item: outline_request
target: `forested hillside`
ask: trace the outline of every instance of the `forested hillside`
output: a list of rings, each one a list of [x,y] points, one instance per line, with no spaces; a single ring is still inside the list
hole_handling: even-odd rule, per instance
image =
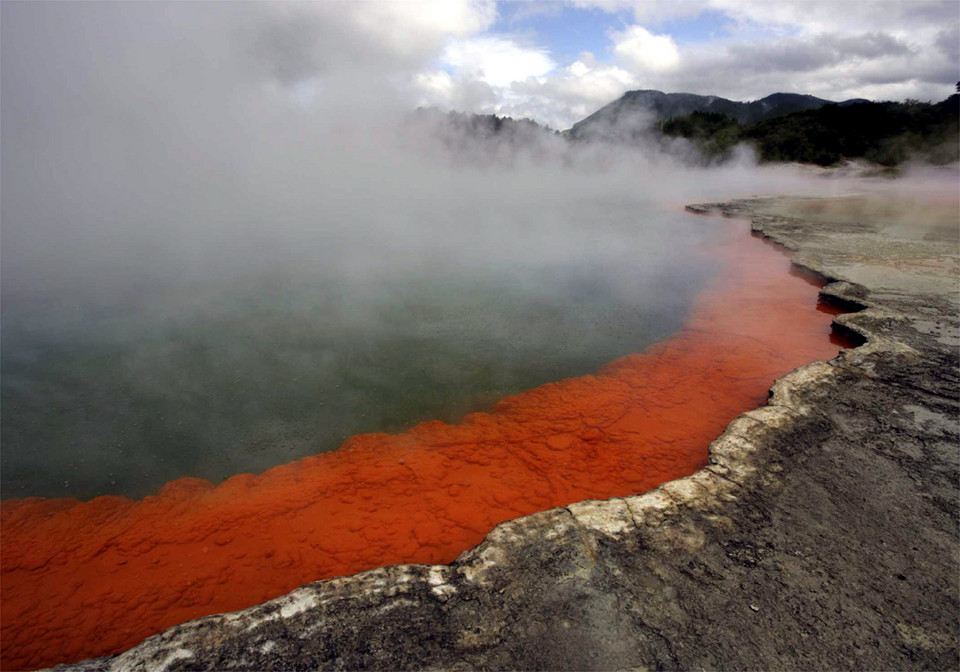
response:
[[[844,159],[862,158],[885,166],[894,166],[914,157],[939,165],[960,160],[959,97],[955,94],[937,104],[917,102],[864,102],[846,106],[830,105],[765,120],[752,124],[744,124],[719,113],[695,112],[666,120],[659,126],[664,136],[689,138],[706,158],[712,160],[728,158],[733,147],[740,143],[746,143],[753,147],[762,161],[793,161],[827,166]]]

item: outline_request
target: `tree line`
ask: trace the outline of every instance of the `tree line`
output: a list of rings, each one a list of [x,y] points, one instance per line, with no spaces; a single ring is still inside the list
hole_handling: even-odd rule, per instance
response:
[[[734,119],[718,113],[696,112],[663,120],[658,127],[664,137],[681,137],[690,140],[708,161],[729,159],[735,146],[744,143],[754,148],[760,160],[766,162],[784,161],[808,163],[829,166],[846,159],[862,158],[885,166],[895,166],[911,159],[920,159],[935,164],[946,164],[960,160],[960,96],[954,94],[940,103],[928,103],[912,100],[902,102],[865,102],[848,105],[827,105],[815,110],[807,110],[750,124],[741,124]]]

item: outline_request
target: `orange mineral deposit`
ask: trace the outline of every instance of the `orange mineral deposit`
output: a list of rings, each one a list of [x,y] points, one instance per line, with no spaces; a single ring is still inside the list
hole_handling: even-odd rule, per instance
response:
[[[31,498],[2,502],[2,666],[4,670],[40,667],[119,652],[168,627],[196,617],[243,608],[280,595],[304,583],[396,563],[446,563],[479,542],[498,522],[588,498],[606,498],[643,492],[663,482],[690,474],[706,464],[708,446],[738,414],[763,404],[772,381],[801,365],[835,356],[840,342],[830,336],[833,311],[818,304],[816,287],[791,271],[788,259],[763,241],[745,236],[742,223],[729,223],[726,237],[708,253],[721,261],[721,273],[697,298],[683,329],[667,340],[610,364],[597,374],[552,383],[500,401],[491,412],[471,414],[455,425],[429,421],[399,435],[369,434],[349,438],[339,450],[278,466],[260,475],[239,474],[216,486],[194,478],[178,479],[140,502],[113,496],[84,501]]]

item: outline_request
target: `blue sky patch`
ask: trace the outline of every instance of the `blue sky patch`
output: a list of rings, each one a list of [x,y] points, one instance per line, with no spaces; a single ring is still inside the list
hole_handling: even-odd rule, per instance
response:
[[[612,42],[609,36],[610,31],[623,29],[631,24],[632,16],[627,11],[613,14],[597,9],[582,9],[556,3],[508,3],[499,6],[499,18],[489,32],[515,35],[528,42],[548,49],[554,60],[563,65],[573,63],[583,51],[591,52],[600,61],[612,61]]]
[[[722,12],[714,10],[706,10],[696,16],[665,22],[654,28],[648,27],[652,32],[670,35],[678,45],[701,43],[728,37],[733,23],[729,16]]]

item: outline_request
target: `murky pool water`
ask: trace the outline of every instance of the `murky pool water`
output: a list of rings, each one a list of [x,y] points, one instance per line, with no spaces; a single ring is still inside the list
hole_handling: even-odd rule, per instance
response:
[[[724,240],[695,258],[700,269],[719,264],[721,269],[696,296],[680,330],[657,344],[604,366],[599,373],[551,383],[499,401],[489,413],[472,413],[456,424],[425,422],[399,434],[368,434],[352,437],[341,449],[279,465],[258,476],[239,474],[216,486],[196,478],[181,478],[141,501],[103,496],[88,502],[60,499],[5,500],[2,507],[4,666],[29,668],[120,651],[149,635],[190,618],[242,608],[282,594],[306,582],[396,563],[446,563],[478,543],[499,521],[573,502],[639,493],[705,466],[708,444],[740,413],[763,404],[774,379],[805,363],[832,357],[842,344],[831,339],[830,322],[836,311],[818,304],[816,285],[791,271],[787,257],[764,242],[748,237],[745,223],[691,218],[691,225],[704,224],[725,232]],[[462,362],[483,361],[499,370],[495,338],[472,361],[466,346],[485,342],[461,327],[465,347],[453,348]],[[531,319],[532,342],[545,337],[558,352],[564,352],[563,320],[537,328]],[[388,357],[394,372],[413,357],[411,347]],[[502,347],[507,362],[536,350]],[[518,317],[504,321],[521,334],[526,322]],[[430,326],[426,319],[403,318],[401,324]],[[469,313],[464,323],[478,328],[484,324]],[[379,370],[364,366],[371,377]],[[594,315],[584,307],[577,314]]]
[[[659,209],[585,202],[534,225],[529,220],[501,221],[489,234],[451,229],[419,244],[429,251],[382,250],[380,259],[371,259],[369,240],[343,246],[337,264],[318,252],[315,266],[308,259],[317,239],[285,232],[282,244],[303,248],[293,261],[281,260],[182,279],[172,272],[155,274],[149,282],[94,295],[68,289],[58,296],[5,302],[2,326],[2,497],[32,496],[88,498],[108,493],[142,498],[176,477],[193,476],[217,482],[240,472],[259,472],[295,458],[335,449],[347,436],[363,432],[396,432],[428,419],[456,421],[468,412],[485,410],[498,399],[549,381],[590,373],[606,362],[641,349],[678,329],[691,300],[713,268],[701,258],[692,262],[690,252],[709,238],[709,228],[694,218]]]

